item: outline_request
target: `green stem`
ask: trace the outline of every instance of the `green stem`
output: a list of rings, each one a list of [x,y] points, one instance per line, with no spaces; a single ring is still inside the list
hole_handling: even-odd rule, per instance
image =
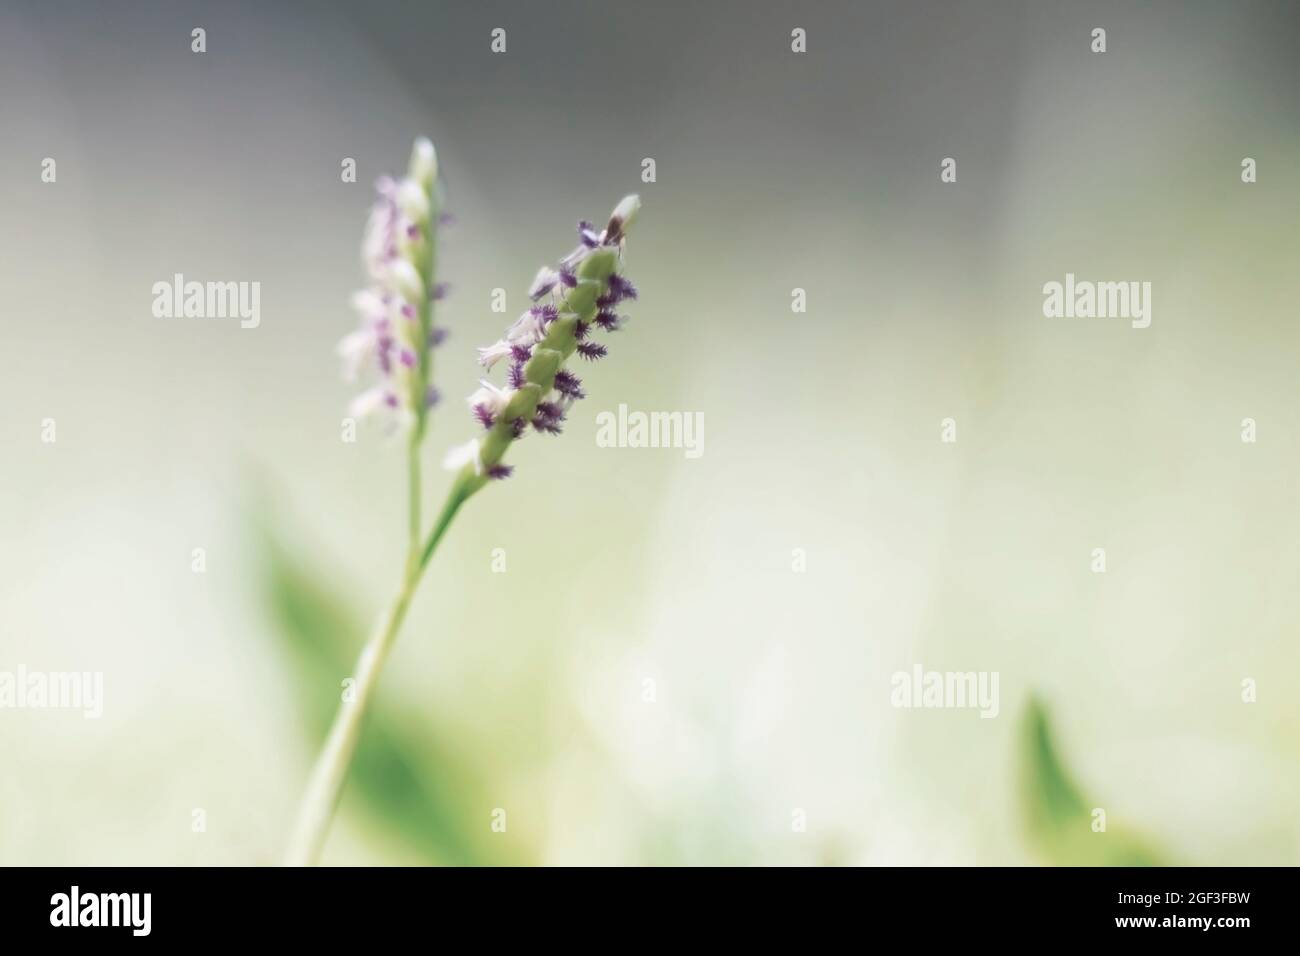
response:
[[[419,420],[411,435],[409,449],[408,477],[409,481],[408,504],[409,519],[408,556],[408,575],[412,572],[412,563],[419,551],[422,522],[421,518],[422,500],[420,451],[423,428],[423,422]]]
[[[463,481],[458,480],[452,488],[440,514],[425,544],[419,560],[418,571],[422,572],[432,557],[438,545],[461,506],[470,494]]]
[[[354,699],[344,701],[337,713],[323,748],[317,760],[301,806],[285,862],[288,866],[311,866],[317,863],[347,772],[356,749],[364,717],[370,704],[380,673],[407,611],[418,577],[408,573],[397,597],[362,650],[355,669]]]
[[[361,652],[356,665],[354,695],[340,706],[315,766],[302,802],[285,863],[290,866],[311,866],[317,863],[350,766],[356,750],[365,716],[371,704],[381,671],[399,632],[423,571],[467,496],[463,482],[457,480],[427,541],[421,546],[418,535],[413,539],[402,584],[396,597]],[[418,481],[418,464],[412,464],[412,475]],[[418,445],[412,445],[412,460],[418,456]]]

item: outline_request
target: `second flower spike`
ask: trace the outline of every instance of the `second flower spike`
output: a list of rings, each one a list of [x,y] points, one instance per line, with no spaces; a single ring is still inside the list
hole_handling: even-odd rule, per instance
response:
[[[489,480],[507,477],[513,469],[502,461],[510,445],[531,430],[546,434],[560,434],[572,404],[586,396],[580,378],[564,364],[575,354],[591,362],[607,355],[607,346],[593,340],[598,331],[613,332],[625,323],[617,310],[622,302],[638,297],[634,285],[620,272],[626,236],[640,208],[640,199],[632,194],[620,202],[601,231],[585,220],[578,225],[580,244],[553,267],[545,267],[538,272],[529,293],[535,304],[515,321],[500,340],[479,350],[479,362],[489,369],[501,361],[509,361],[506,382],[501,388],[485,380],[469,400],[471,414],[486,433],[450,451],[444,465],[462,470],[460,482],[467,497]]]
[[[360,328],[340,341],[338,351],[343,360],[345,377],[352,381],[364,367],[376,371],[378,383],[355,398],[349,412],[358,418],[381,414],[401,426],[422,429],[427,411],[438,398],[432,383],[432,349],[442,341],[444,331],[434,326],[434,302],[442,297],[444,287],[436,279],[437,231],[442,220],[437,158],[432,142],[422,137],[414,145],[406,174],[400,181],[384,176],[376,184],[378,197],[366,224],[362,248],[363,262],[370,281],[367,287],[354,295],[353,304],[360,316]]]

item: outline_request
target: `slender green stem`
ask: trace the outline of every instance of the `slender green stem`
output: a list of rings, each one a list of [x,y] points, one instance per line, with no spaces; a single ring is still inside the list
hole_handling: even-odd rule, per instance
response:
[[[337,713],[323,748],[317,760],[301,806],[285,862],[290,866],[311,866],[317,863],[347,772],[356,749],[364,717],[369,706],[383,665],[394,642],[414,592],[418,577],[418,569],[415,575],[407,574],[398,595],[362,651],[356,666],[354,693],[351,700],[345,699]]]
[[[440,514],[424,546],[419,561],[418,569],[421,573],[427,565],[442,538],[461,506],[471,493],[466,490],[464,481],[458,480],[452,488]]]
[[[408,502],[409,522],[408,555],[408,576],[412,569],[412,564],[420,552],[422,496],[420,450],[423,429],[421,420],[413,430],[410,438],[408,474],[409,484]]]
[[[424,569],[461,506],[468,496],[460,480],[453,487],[434,527],[426,541],[421,546],[417,525],[402,584],[396,597],[361,652],[355,668],[355,684],[352,697],[341,704],[316,763],[301,805],[285,863],[291,866],[309,866],[317,863],[352,760],[355,753],[366,713],[371,704],[381,671],[395,641]],[[413,493],[418,494],[418,464],[412,464]],[[418,444],[412,444],[412,460],[418,456]]]

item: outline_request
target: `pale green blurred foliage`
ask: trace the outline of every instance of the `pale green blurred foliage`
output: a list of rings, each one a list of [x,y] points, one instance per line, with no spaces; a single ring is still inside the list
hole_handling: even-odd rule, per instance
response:
[[[408,851],[425,862],[446,865],[511,865],[534,861],[536,852],[507,829],[504,835],[493,834],[484,822],[492,805],[473,751],[463,741],[445,740],[445,731],[428,713],[382,698],[367,718],[358,752],[351,769],[344,807],[363,806],[378,827],[388,828]],[[255,580],[291,667],[284,683],[303,709],[311,747],[320,742],[337,708],[344,681],[349,677],[366,629],[351,611],[341,583],[304,556],[286,522],[284,509],[271,509],[264,500],[252,509],[251,537],[256,553],[252,566],[258,570]]]
[[[1024,810],[1028,835],[1046,862],[1062,865],[1103,866],[1152,866],[1169,864],[1107,815],[1105,829],[1094,827],[1096,804],[1088,801],[1070,776],[1058,746],[1053,739],[1046,708],[1040,701],[1031,698],[1022,719],[1021,764]]]

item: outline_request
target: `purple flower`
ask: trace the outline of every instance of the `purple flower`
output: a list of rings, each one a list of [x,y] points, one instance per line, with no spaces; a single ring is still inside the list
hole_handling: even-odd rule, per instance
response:
[[[607,292],[598,301],[599,306],[616,306],[625,299],[637,299],[637,287],[615,271],[610,278],[610,285]]]
[[[595,317],[594,322],[607,332],[618,331],[622,325],[622,319],[616,314],[602,309]]]
[[[548,418],[539,414],[534,417],[532,421],[532,425],[537,431],[553,435],[558,435],[562,433],[562,429],[561,420]]]
[[[557,392],[571,399],[581,399],[586,397],[581,387],[581,380],[566,369],[562,368],[555,373],[554,387]]]

